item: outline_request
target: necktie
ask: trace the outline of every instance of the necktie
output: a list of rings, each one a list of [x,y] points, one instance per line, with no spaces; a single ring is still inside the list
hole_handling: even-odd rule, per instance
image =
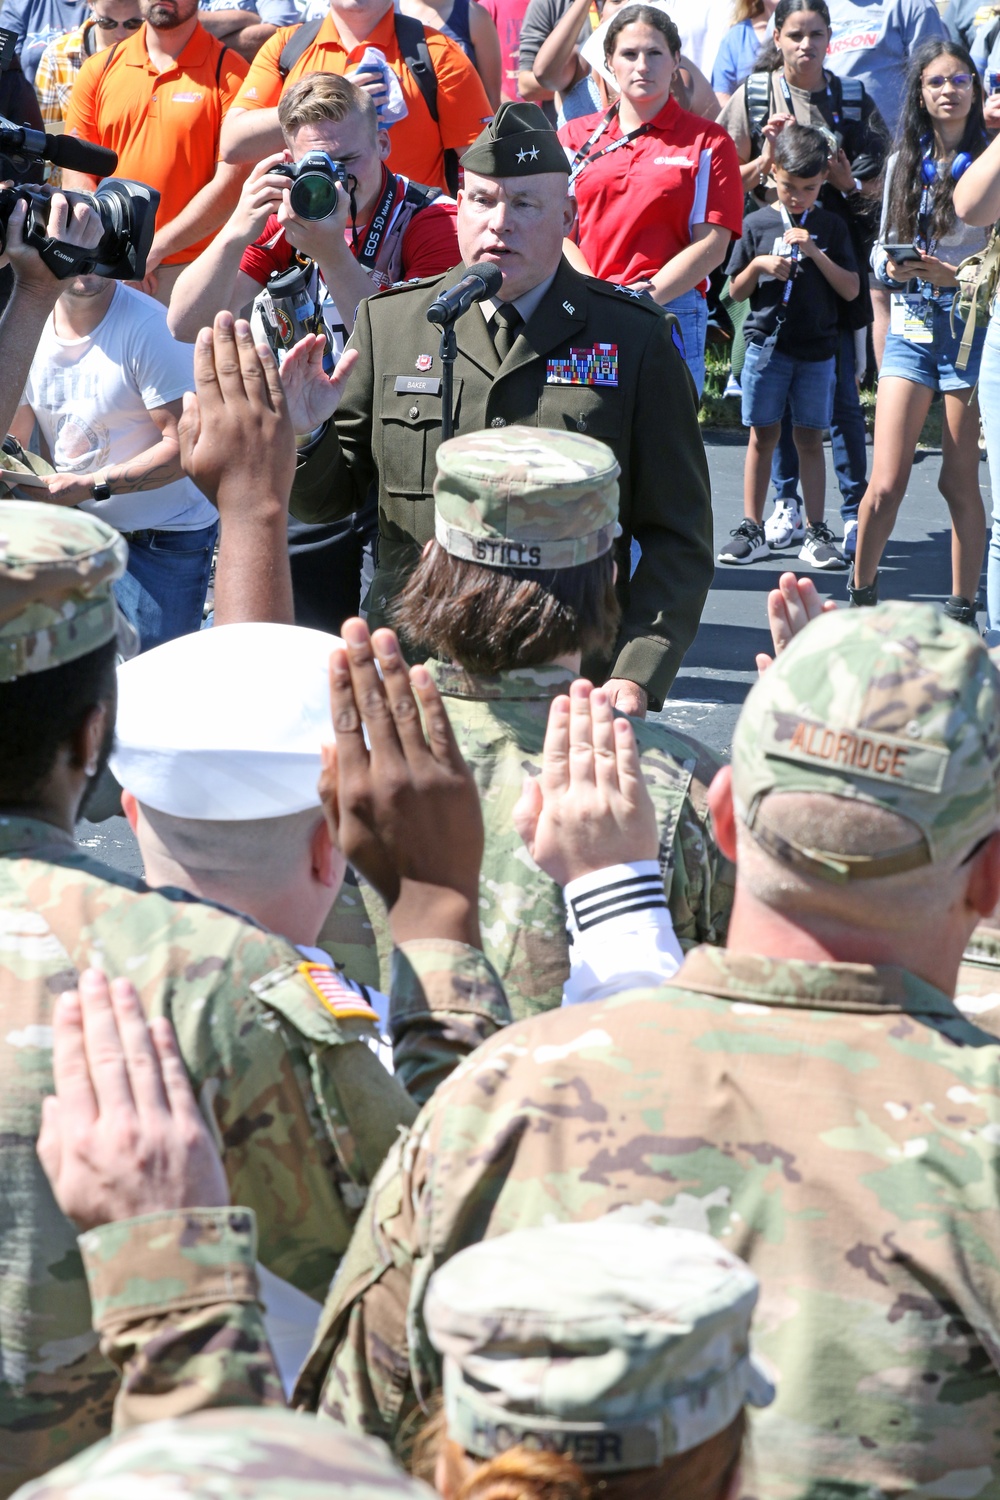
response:
[[[494,343],[501,365],[512,348],[524,321],[519,312],[513,304],[502,304],[496,311],[492,325]]]

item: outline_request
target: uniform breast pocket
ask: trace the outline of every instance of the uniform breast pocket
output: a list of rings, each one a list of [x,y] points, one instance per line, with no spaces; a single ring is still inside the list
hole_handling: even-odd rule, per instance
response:
[[[427,495],[431,492],[436,471],[435,456],[441,437],[442,399],[439,391],[397,389],[397,376],[383,374],[379,414],[379,468],[384,489],[391,494],[411,496]],[[458,407],[462,383],[461,379],[455,379],[453,408]]]
[[[623,428],[622,395],[617,387],[607,387],[563,385],[547,385],[543,388],[538,413],[538,425],[551,429],[576,431],[613,444],[621,437]]]

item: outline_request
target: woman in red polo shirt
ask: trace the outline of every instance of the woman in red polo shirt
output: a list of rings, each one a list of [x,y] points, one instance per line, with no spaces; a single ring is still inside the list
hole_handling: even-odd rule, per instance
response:
[[[741,233],[743,192],[738,156],[729,135],[721,127],[681,108],[671,96],[671,83],[680,58],[680,37],[672,20],[656,5],[628,4],[614,18],[605,37],[605,57],[621,96],[608,112],[569,121],[558,133],[572,160],[571,187],[579,203],[577,242],[593,275],[643,291],[679,318],[688,364],[700,395],[704,379],[704,352],[707,317],[704,298],[710,272],[723,263],[732,237]]]

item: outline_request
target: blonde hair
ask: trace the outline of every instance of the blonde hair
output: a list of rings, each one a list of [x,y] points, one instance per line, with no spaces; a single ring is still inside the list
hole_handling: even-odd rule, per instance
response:
[[[753,21],[764,13],[764,0],[735,0],[733,11],[733,25],[748,21]]]
[[[369,93],[342,76],[330,73],[316,72],[301,77],[283,93],[278,108],[278,122],[286,140],[290,140],[302,126],[325,122],[340,123],[352,114],[358,115],[367,122],[373,141],[378,133],[378,119],[375,105]]]

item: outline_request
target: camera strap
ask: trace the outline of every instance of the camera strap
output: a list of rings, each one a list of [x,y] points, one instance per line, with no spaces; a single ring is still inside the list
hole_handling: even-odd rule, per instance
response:
[[[403,184],[398,176],[383,167],[384,181],[378,204],[369,220],[362,247],[357,253],[358,264],[369,273],[376,267],[378,256],[393,220],[395,209],[404,192]]]

